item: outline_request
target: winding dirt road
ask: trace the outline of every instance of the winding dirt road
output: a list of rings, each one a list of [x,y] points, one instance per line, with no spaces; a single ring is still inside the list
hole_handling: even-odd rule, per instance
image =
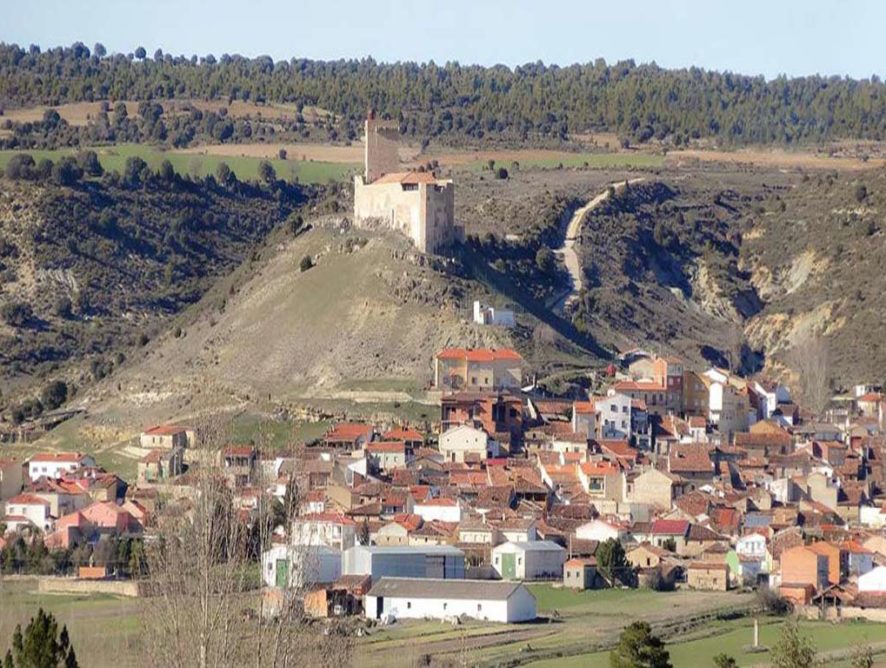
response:
[[[563,313],[567,306],[576,300],[582,288],[582,272],[580,260],[574,247],[579,238],[581,227],[587,214],[608,199],[610,195],[610,187],[617,193],[623,191],[626,185],[641,182],[644,178],[636,178],[624,182],[612,183],[609,187],[586,204],[575,211],[566,226],[563,245],[553,251],[562,260],[570,276],[571,282],[570,288],[554,303],[553,310]]]

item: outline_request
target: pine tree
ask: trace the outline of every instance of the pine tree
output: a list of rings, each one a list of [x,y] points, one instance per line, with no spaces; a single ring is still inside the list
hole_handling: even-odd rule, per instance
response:
[[[624,629],[616,646],[610,654],[610,668],[672,668],[669,655],[664,643],[660,638],[652,634],[650,624],[638,621],[631,624]]]
[[[12,648],[4,657],[3,668],[79,668],[75,652],[71,645],[67,627],[63,626],[60,633],[54,616],[40,608],[36,617],[32,617],[23,634],[21,624],[17,626],[13,636]]]

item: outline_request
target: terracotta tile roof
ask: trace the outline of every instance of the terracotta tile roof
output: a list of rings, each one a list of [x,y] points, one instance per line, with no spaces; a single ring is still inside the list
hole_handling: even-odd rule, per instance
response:
[[[713,464],[710,458],[708,446],[701,444],[676,444],[672,448],[669,454],[669,468],[671,472],[680,473],[686,473],[693,472],[702,473],[713,472]]]
[[[386,441],[407,441],[411,442],[415,441],[424,442],[424,438],[422,434],[415,429],[407,428],[398,428],[386,432],[382,435],[382,439]]]
[[[143,433],[146,435],[155,435],[159,436],[166,435],[172,435],[185,432],[186,428],[175,425],[158,425],[146,429]]]
[[[30,458],[28,462],[45,462],[49,463],[56,462],[81,462],[87,455],[83,453],[77,453],[63,452],[61,453],[40,453]]]
[[[229,446],[224,449],[224,457],[250,457],[255,454],[255,450],[253,446],[249,445],[236,445],[232,446]]]
[[[437,353],[436,359],[463,360],[476,362],[509,361],[523,361],[522,357],[517,351],[507,348],[500,349],[490,348],[464,349],[463,348],[447,348]]]
[[[361,437],[370,437],[374,430],[373,425],[362,423],[337,423],[333,428],[326,432],[325,439],[328,441],[354,441]]]
[[[595,558],[591,557],[587,557],[585,558],[572,558],[565,562],[564,567],[567,568],[572,568],[585,567],[596,566],[597,562]]]
[[[397,441],[393,442],[371,442],[366,445],[366,450],[371,453],[375,452],[382,453],[393,453],[400,454],[405,453],[405,443],[401,441]]]
[[[688,565],[688,569],[693,570],[704,570],[708,571],[712,570],[721,571],[727,571],[729,567],[727,563],[720,563],[712,561],[693,561]]]
[[[667,388],[662,384],[651,381],[640,381],[624,380],[613,383],[613,388],[617,391],[633,391],[656,392],[664,392]]]
[[[690,525],[689,521],[684,520],[657,519],[653,521],[651,531],[653,534],[664,535],[685,536],[689,532]]]
[[[339,513],[329,512],[323,512],[321,513],[310,513],[299,516],[295,521],[298,522],[309,522],[330,523],[344,525],[355,525],[354,521],[347,517]]]
[[[437,182],[437,179],[432,172],[426,172],[411,171],[407,172],[393,172],[385,174],[371,183],[372,185],[401,183],[405,185],[424,184],[433,184]]]
[[[554,440],[557,441],[572,443],[585,443],[589,440],[587,434],[569,431],[567,432],[559,433],[554,436]]]
[[[596,406],[594,401],[577,401],[573,403],[573,409],[575,413],[580,414],[594,414],[596,411]]]
[[[589,476],[604,476],[617,474],[621,469],[610,462],[606,461],[591,462],[585,462],[580,465],[582,472]]]
[[[791,436],[787,432],[777,433],[771,432],[763,433],[739,432],[734,435],[734,442],[735,446],[743,448],[756,447],[781,446],[790,446],[792,442]]]
[[[42,498],[33,494],[23,493],[7,499],[6,503],[13,505],[37,505],[50,506],[49,502]]]

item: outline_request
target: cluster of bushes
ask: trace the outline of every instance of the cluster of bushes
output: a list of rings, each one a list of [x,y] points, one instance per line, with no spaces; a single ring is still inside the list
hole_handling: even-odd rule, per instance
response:
[[[100,177],[104,172],[97,155],[93,150],[80,151],[74,156],[64,156],[54,163],[46,157],[37,162],[30,154],[24,153],[17,154],[11,157],[5,170],[5,176],[11,180],[50,181],[60,186],[72,186],[85,176],[94,177]]]
[[[80,566],[104,566],[121,576],[136,577],[146,575],[147,569],[143,539],[134,537],[105,536],[93,544],[84,543],[72,549],[62,549],[48,550],[41,535],[27,535],[17,532],[0,551],[0,573],[22,575],[54,575],[61,576],[74,575]]]
[[[39,397],[31,397],[23,400],[11,409],[10,414],[11,421],[17,425],[22,423],[26,420],[37,418],[45,412],[57,409],[67,401],[72,392],[66,382],[61,380],[54,380],[44,386],[40,393]]]
[[[42,120],[14,123],[8,118],[1,124],[8,132],[0,141],[0,149],[51,149],[102,144],[125,143],[150,143],[182,148],[198,143],[228,143],[294,141],[306,139],[324,129],[322,138],[338,135],[330,120],[308,124],[301,113],[297,112],[291,117],[274,118],[271,122],[258,119],[232,118],[225,106],[216,111],[199,109],[187,102],[180,105],[174,113],[168,113],[160,101],[140,101],[137,116],[130,116],[126,103],[117,102],[112,109],[107,101],[102,101],[98,114],[84,125],[74,126],[66,122],[53,107],[45,111]],[[356,129],[348,132],[349,139],[356,139]],[[286,159],[285,150],[281,149],[280,159]]]

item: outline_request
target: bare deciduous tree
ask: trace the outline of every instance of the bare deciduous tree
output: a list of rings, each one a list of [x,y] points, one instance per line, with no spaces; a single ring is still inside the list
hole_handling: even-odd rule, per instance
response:
[[[800,393],[803,401],[816,415],[820,415],[826,408],[831,398],[831,387],[829,350],[825,340],[811,331],[807,331],[798,336],[788,355],[788,364],[798,376]]]
[[[274,589],[261,586],[261,554],[271,546],[275,528],[283,526],[287,532],[299,505],[295,485],[288,485],[284,505],[267,493],[269,486],[258,468],[250,496],[255,501],[252,508],[236,503],[241,491],[234,488],[223,464],[222,450],[227,441],[225,427],[217,424],[202,428],[201,443],[193,454],[187,495],[168,502],[158,520],[157,534],[146,545],[149,574],[144,619],[145,648],[155,665],[208,668],[234,666],[330,665],[348,663],[351,640],[336,628],[310,619],[304,614],[302,601],[315,567],[310,549],[288,545],[288,585]]]

